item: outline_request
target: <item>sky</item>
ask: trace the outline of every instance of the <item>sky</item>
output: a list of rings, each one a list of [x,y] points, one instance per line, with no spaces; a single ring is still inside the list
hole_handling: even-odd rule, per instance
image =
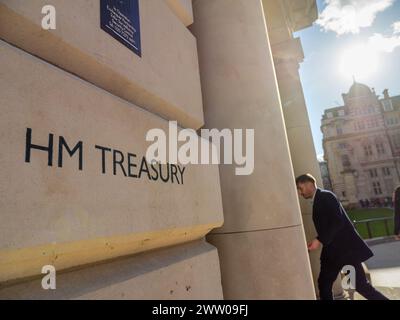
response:
[[[300,66],[300,75],[306,101],[316,151],[318,158],[322,158],[323,153],[322,142],[322,134],[320,128],[322,115],[325,109],[343,105],[342,93],[347,93],[353,82],[353,75],[357,82],[363,83],[374,89],[378,95],[382,96],[382,91],[387,88],[391,96],[400,95],[400,0],[317,0],[319,17],[313,26],[295,33],[295,37],[300,37],[305,57]]]

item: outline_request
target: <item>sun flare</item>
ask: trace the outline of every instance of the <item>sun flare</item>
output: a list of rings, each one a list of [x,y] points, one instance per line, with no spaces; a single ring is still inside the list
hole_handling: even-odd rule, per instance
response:
[[[343,51],[340,57],[339,66],[339,70],[342,75],[348,77],[354,77],[358,79],[364,80],[369,78],[377,71],[379,63],[379,59],[378,54],[372,47],[359,45],[347,49]]]

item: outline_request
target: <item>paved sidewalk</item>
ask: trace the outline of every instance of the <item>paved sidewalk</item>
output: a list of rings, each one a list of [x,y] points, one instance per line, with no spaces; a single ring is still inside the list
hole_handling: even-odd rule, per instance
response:
[[[392,241],[370,245],[371,250],[374,252],[374,256],[366,262],[368,268],[370,273],[373,286],[375,287],[388,297],[392,299],[400,300],[400,241]],[[364,299],[357,294],[354,299],[356,300]]]

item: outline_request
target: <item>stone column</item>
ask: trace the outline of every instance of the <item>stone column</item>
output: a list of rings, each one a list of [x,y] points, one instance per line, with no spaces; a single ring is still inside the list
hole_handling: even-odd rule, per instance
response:
[[[260,0],[195,0],[193,3],[195,22],[192,29],[197,38],[206,127],[219,129],[228,128],[255,129],[255,170],[251,176],[235,176],[235,165],[220,165],[220,174],[225,220],[224,227],[215,230],[207,239],[218,248],[220,258],[224,297],[228,299],[315,299],[312,277],[309,263],[301,215],[297,196],[275,73],[262,4]]]
[[[323,187],[322,178],[315,151],[309,119],[298,69],[299,69],[299,64],[303,59],[303,53],[300,41],[297,37],[271,47],[274,57],[277,77],[288,139],[293,168],[296,176],[306,173],[312,174],[316,179],[319,187]],[[317,236],[312,219],[312,205],[310,201],[300,198],[301,209],[307,241],[310,241]],[[317,280],[320,269],[320,250],[310,253],[310,259],[313,272],[315,286],[317,284]],[[334,293],[336,298],[343,297],[343,291],[338,280],[334,287]]]

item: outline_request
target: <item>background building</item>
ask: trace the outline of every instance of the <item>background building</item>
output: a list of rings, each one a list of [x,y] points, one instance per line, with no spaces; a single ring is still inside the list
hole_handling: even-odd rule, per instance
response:
[[[369,204],[387,205],[394,189],[399,183],[400,127],[400,96],[390,96],[388,90],[384,90],[382,99],[374,91],[364,84],[354,82],[347,94],[343,94],[344,106],[327,109],[323,115],[321,129],[323,133],[323,139],[324,155],[328,165],[333,190],[344,203],[350,206],[357,206],[363,204],[368,199]]]
[[[327,190],[331,190],[332,192],[332,186],[329,173],[328,165],[326,161],[319,161],[319,164],[322,178],[323,184],[323,188]]]
[[[311,25],[317,17],[316,0],[121,0],[30,1],[0,0],[0,107],[3,115],[0,119],[0,142],[5,150],[0,157],[0,298],[115,299],[316,299],[306,240],[314,237],[309,203],[302,201],[300,210],[294,174],[310,172],[320,178],[298,71],[303,56],[300,40],[292,36],[293,32]],[[255,170],[251,176],[236,176],[234,165],[185,165],[185,184],[164,183],[158,179],[135,179],[129,170],[138,168],[130,164],[122,170],[124,155],[128,161],[146,152],[146,132],[153,128],[168,129],[168,120],[176,120],[181,128],[255,129]],[[44,291],[41,286],[41,270],[44,265],[53,265],[57,271],[57,291]],[[57,29],[44,30],[42,8],[50,3],[57,12]],[[73,155],[72,147],[80,141],[83,146],[83,168],[77,167],[78,154]],[[311,261],[315,278],[319,260],[316,254]]]

